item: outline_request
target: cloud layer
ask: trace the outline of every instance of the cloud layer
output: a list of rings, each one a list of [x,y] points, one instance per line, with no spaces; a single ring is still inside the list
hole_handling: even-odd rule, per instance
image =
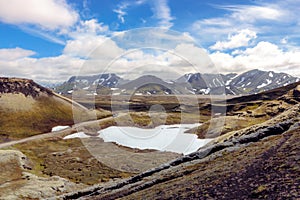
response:
[[[165,31],[157,31],[160,29],[148,29],[130,36],[112,31],[109,26],[94,18],[88,19],[82,19],[78,12],[74,9],[64,0],[10,0],[10,3],[0,0],[0,21],[22,27],[24,31],[39,35],[63,46],[61,54],[53,57],[34,58],[40,53],[18,47],[0,49],[0,76],[17,76],[31,78],[40,82],[61,82],[66,80],[71,76],[81,73],[93,74],[104,72],[113,72],[132,78],[146,73],[150,73],[169,78],[191,72],[218,73],[242,72],[255,68],[266,70],[283,71],[295,76],[300,76],[300,52],[298,47],[290,42],[290,38],[300,33],[297,26],[283,29],[294,34],[271,36],[265,33],[276,32],[279,26],[268,25],[272,22],[285,26],[291,23],[300,26],[300,21],[295,13],[296,9],[285,3],[271,4],[213,6],[227,13],[222,16],[203,19],[198,19],[192,23],[190,33],[173,34],[166,30],[175,26],[175,19],[169,5],[172,1],[162,0],[149,1],[145,0],[133,1],[123,1],[112,10],[117,16],[121,23],[126,23],[126,17],[132,7],[146,4],[152,8],[153,18],[157,21],[157,25]],[[208,41],[207,49],[203,49],[191,42],[190,34],[194,35],[197,40],[204,43]],[[109,37],[120,34],[117,38]],[[162,48],[155,49],[156,45]],[[288,12],[290,8],[293,12]],[[295,6],[291,1],[291,5]]]
[[[213,46],[210,47],[210,49],[215,50],[221,50],[232,49],[247,46],[249,45],[249,41],[256,38],[256,32],[252,31],[248,29],[242,29],[244,30],[240,30],[237,34],[233,35],[229,35],[227,41],[220,41],[216,42]]]
[[[256,45],[231,54],[217,51],[210,53],[192,44],[184,43],[179,44],[174,48],[168,51],[158,50],[134,50],[128,51],[120,47],[113,41],[108,38],[96,38],[90,37],[83,40],[71,41],[67,44],[63,54],[57,57],[35,58],[30,57],[36,52],[19,48],[11,49],[0,49],[0,66],[1,76],[18,76],[31,78],[40,82],[60,82],[66,80],[72,75],[85,74],[94,74],[106,72],[114,72],[126,78],[135,78],[146,73],[151,73],[159,76],[162,78],[176,78],[185,73],[193,72],[210,73],[218,73],[243,72],[252,69],[257,69],[287,72],[295,76],[300,76],[299,70],[300,62],[300,52],[285,51],[281,49],[276,45],[269,42],[260,42]],[[210,62],[212,61],[215,66]]]
[[[75,11],[63,0],[45,0],[41,1],[39,0],[28,0],[24,1],[20,0],[11,0],[8,2],[4,0],[0,0],[0,20],[6,23],[13,24],[24,24],[37,25],[45,29],[54,30],[56,29],[69,27],[76,23],[79,17],[76,11]]]
[[[23,48],[15,47],[17,48],[7,49],[0,49],[0,60],[5,61],[11,61],[20,59],[34,55],[35,53],[34,51],[22,49]]]
[[[292,75],[300,77],[299,67],[300,65],[300,52],[294,52],[292,51],[286,52],[281,49],[276,45],[269,42],[262,41],[252,48],[248,48],[242,51],[236,52],[232,55],[227,53],[217,52],[213,53],[210,55],[216,66],[223,72],[241,72],[252,69],[257,69],[279,71],[289,73]]]
[[[154,15],[159,21],[159,26],[163,28],[171,28],[173,25],[172,20],[174,20],[174,17],[171,16],[171,11],[168,5],[168,0],[156,0],[154,1],[154,5],[153,9],[154,11]]]

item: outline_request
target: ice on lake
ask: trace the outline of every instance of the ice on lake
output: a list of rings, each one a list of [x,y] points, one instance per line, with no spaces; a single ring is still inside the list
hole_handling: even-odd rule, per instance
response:
[[[152,129],[145,129],[134,127],[128,127],[112,126],[102,130],[98,132],[100,137],[106,142],[114,142],[120,145],[132,148],[145,149],[151,149],[163,151],[168,151],[177,153],[181,153],[185,155],[196,151],[203,146],[213,139],[198,139],[197,135],[193,134],[185,133],[184,132],[192,128],[199,126],[201,124],[197,124],[186,124],[164,125],[158,126]],[[90,137],[89,136],[81,132],[82,133],[76,133],[65,137],[64,139],[73,138],[75,137],[82,138]]]

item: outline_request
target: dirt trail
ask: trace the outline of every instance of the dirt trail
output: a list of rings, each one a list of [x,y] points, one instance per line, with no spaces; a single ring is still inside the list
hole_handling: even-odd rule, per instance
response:
[[[39,135],[37,135],[22,139],[14,141],[12,141],[0,144],[0,149],[2,148],[6,148],[13,145],[17,144],[31,141],[35,140],[48,138],[56,136],[61,136],[65,134],[72,133],[72,131],[76,131],[78,128],[94,124],[106,121],[107,120],[111,120],[117,118],[112,116],[113,117],[109,117],[97,120],[88,121],[75,124],[71,127],[60,131],[44,133]],[[121,117],[127,115],[125,114],[120,114],[116,117]]]

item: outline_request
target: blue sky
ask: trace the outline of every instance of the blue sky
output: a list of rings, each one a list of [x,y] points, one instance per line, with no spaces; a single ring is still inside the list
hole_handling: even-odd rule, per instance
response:
[[[11,1],[0,0],[0,62],[1,76],[17,76],[31,78],[39,82],[62,82],[72,75],[83,73],[98,73],[105,70],[104,63],[119,58],[113,62],[119,66],[106,71],[116,72],[123,76],[128,71],[140,75],[138,66],[159,65],[157,72],[176,70],[180,73],[186,73],[195,71],[184,64],[177,57],[184,57],[194,62],[195,58],[202,54],[199,49],[204,50],[215,66],[215,72],[226,73],[235,72],[239,73],[255,68],[289,73],[296,76],[300,76],[300,19],[298,15],[300,8],[300,0],[277,1],[251,0],[242,1],[234,0],[227,1],[213,0],[208,1],[182,0],[39,0],[9,0]],[[126,56],[122,55],[132,49],[125,48],[120,41],[124,32],[129,31],[132,41],[137,33],[136,29],[145,27],[159,27],[174,36],[170,31],[176,31],[176,45],[167,49],[181,55],[173,58],[169,52],[152,55],[147,51],[139,49]],[[149,39],[157,33],[149,31],[144,37]],[[193,38],[193,44],[188,44],[183,38]],[[161,38],[160,43],[167,42]],[[202,72],[205,68],[195,70]],[[95,50],[101,46],[102,50]],[[89,56],[94,51],[93,57]],[[101,60],[95,55],[100,55]],[[141,36],[138,40],[144,40]],[[173,66],[166,70],[167,66]]]

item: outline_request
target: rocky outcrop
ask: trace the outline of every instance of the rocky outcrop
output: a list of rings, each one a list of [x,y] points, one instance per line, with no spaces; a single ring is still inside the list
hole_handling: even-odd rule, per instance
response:
[[[67,192],[70,192],[76,190],[81,189],[85,186],[82,184],[76,184],[68,180],[57,176],[49,177],[40,177],[31,173],[32,163],[24,154],[19,151],[13,150],[0,150],[0,165],[1,169],[0,174],[0,199],[43,199],[51,197]]]
[[[8,78],[0,77],[0,96],[2,92],[3,93],[8,93],[17,94],[21,93],[25,95],[26,97],[29,96],[36,97],[40,95],[42,93],[49,95],[53,95],[52,91],[39,85],[32,80],[27,79],[13,78]]]
[[[259,131],[267,131],[267,130],[280,125],[280,124],[285,127],[284,130],[287,130],[289,127],[298,122],[299,118],[300,108],[300,104],[297,104],[292,107],[288,110],[271,119],[260,124],[255,125],[236,131],[230,132],[215,139],[214,143],[224,142],[229,141],[234,138],[237,138],[244,135],[249,135]]]
[[[293,96],[296,97],[300,97],[300,85],[298,85],[293,91]]]
[[[76,184],[60,177],[56,176],[48,177],[50,178],[39,177],[33,174],[27,172],[23,172],[21,181],[25,183],[20,185],[22,186],[14,187],[14,184],[18,185],[18,182],[12,182],[6,185],[5,190],[1,194],[0,198],[3,199],[43,199],[50,198],[57,195],[68,192],[84,188],[84,184]]]
[[[11,150],[0,150],[0,166],[1,170],[0,175],[0,185],[4,184],[17,179],[21,178],[22,174],[22,170],[31,168],[31,166],[28,160],[24,154],[19,151]]]

